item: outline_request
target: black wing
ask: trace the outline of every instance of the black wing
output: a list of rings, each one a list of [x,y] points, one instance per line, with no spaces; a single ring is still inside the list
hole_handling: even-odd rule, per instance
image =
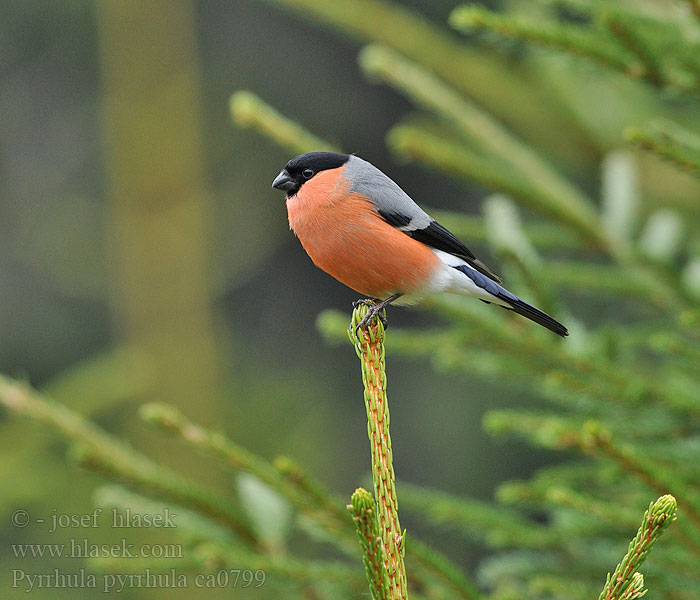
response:
[[[425,228],[411,228],[412,218],[406,215],[394,212],[389,213],[379,210],[379,214],[391,225],[399,229],[414,239],[431,247],[448,253],[461,258],[476,270],[496,282],[501,283],[502,279],[475,257],[473,253],[457,238],[448,230],[433,219]]]

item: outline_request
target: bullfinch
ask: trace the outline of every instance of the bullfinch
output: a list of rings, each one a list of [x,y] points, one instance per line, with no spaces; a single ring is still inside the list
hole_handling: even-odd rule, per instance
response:
[[[315,265],[354,290],[375,300],[361,326],[365,324],[391,302],[409,304],[439,292],[450,292],[474,297],[487,303],[493,303],[519,314],[563,337],[568,335],[567,328],[550,316],[516,296],[500,285],[501,280],[449,231],[429,216],[391,179],[371,164],[355,155],[326,152],[311,152],[291,159],[273,181],[272,187],[285,191],[289,224]]]

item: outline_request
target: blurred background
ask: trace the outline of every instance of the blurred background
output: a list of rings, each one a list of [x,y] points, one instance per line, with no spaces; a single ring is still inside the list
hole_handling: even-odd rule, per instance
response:
[[[348,314],[356,295],[314,267],[288,228],[283,196],[269,185],[291,154],[271,141],[232,124],[228,98],[238,90],[251,90],[284,114],[333,143],[376,164],[425,207],[476,214],[488,190],[397,159],[384,142],[388,129],[414,108],[403,96],[364,77],[356,61],[361,39],[323,26],[274,2],[198,0],[96,1],[0,1],[0,372],[27,381],[151,456],[229,494],[236,488],[230,476],[189,449],[142,425],[135,412],[146,401],[173,403],[195,421],[224,431],[234,440],[267,458],[288,454],[344,498],[368,479],[369,457],[359,367],[350,344],[326,342],[315,326],[319,312],[332,307]],[[660,102],[647,90],[585,66],[568,69],[552,58],[525,56],[521,46],[447,33],[472,49],[472,85],[498,117],[584,190],[597,197],[602,157],[623,144],[620,131]],[[488,500],[500,481],[526,478],[538,467],[562,458],[514,441],[495,441],[482,432],[481,417],[489,407],[539,405],[537,394],[493,377],[436,372],[426,362],[388,354],[395,468],[399,479]],[[1,476],[3,597],[26,597],[24,588],[11,588],[7,573],[18,568],[39,572],[80,567],[81,561],[13,557],[9,544],[60,541],[76,532],[11,527],[8,515],[20,508],[34,515],[92,512],[92,491],[104,481],[66,461],[66,444],[43,426],[1,414],[3,449]],[[644,203],[651,207],[663,193],[665,203],[697,211],[698,181],[640,153],[636,165]],[[627,318],[644,309],[588,298],[573,304],[576,318],[591,325]],[[460,564],[469,565],[485,552],[481,546],[445,531],[439,545]],[[230,590],[129,589],[123,598],[230,597]],[[425,328],[439,319],[421,308],[394,308],[388,314],[392,327]],[[455,2],[414,0],[402,4],[442,28]],[[677,120],[698,125],[697,102],[674,96],[664,99]],[[94,590],[53,588],[35,591],[41,598],[95,597]],[[485,244],[466,241],[487,264],[498,264]],[[89,532],[96,543],[114,541],[114,530]],[[505,2],[511,9],[538,14],[535,3]],[[420,534],[422,526],[406,515],[401,525]],[[263,588],[250,597],[276,597]]]

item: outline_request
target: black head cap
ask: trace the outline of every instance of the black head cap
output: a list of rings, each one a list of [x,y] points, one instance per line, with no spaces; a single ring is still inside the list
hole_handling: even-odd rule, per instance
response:
[[[288,195],[296,194],[304,182],[309,180],[320,171],[337,168],[345,164],[349,160],[349,155],[345,154],[328,152],[311,152],[292,158],[272,183],[272,187],[286,191]]]

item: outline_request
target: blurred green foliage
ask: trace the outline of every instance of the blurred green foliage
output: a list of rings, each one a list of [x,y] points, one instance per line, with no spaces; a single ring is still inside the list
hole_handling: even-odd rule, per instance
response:
[[[398,495],[409,534],[406,559],[411,597],[593,598],[616,565],[651,499],[670,491],[678,500],[679,518],[644,567],[651,594],[682,599],[700,598],[699,383],[700,265],[700,21],[697,1],[512,0],[493,6],[374,0],[252,0],[229,3],[127,0],[118,2],[1,2],[0,122],[0,369],[54,397],[55,405],[3,378],[3,404],[49,424],[50,428],[1,415],[6,450],[2,467],[3,564],[27,572],[143,572],[145,568],[201,573],[232,568],[267,573],[266,585],[236,590],[242,597],[343,597],[366,592],[356,535],[344,506],[369,467],[359,381],[351,349],[327,345],[314,327],[318,313],[329,306],[346,308],[355,296],[313,268],[287,229],[282,201],[268,189],[271,179],[292,154],[324,146],[354,151],[381,167],[471,247],[495,255],[509,288],[556,314],[573,332],[564,343],[498,311],[461,298],[436,299],[425,312],[392,309],[388,343]],[[154,513],[171,506],[181,517],[175,534],[134,529],[128,542],[178,541],[185,557],[168,560],[17,558],[10,544],[65,542],[73,537],[110,544],[123,535],[113,529],[14,527],[9,518],[19,508],[38,518],[92,512],[96,506]],[[233,590],[130,587],[122,597],[231,597]],[[348,315],[322,312],[317,325],[328,341],[344,340]],[[94,590],[50,587],[32,592],[47,598],[94,597]],[[496,445],[480,431],[481,416],[488,431],[525,441]],[[158,435],[135,417],[138,405],[145,421],[175,433],[175,439]],[[66,445],[51,427],[70,440],[70,456],[89,470],[66,463]],[[26,597],[25,588],[6,585],[2,597]],[[105,474],[139,490],[103,486]],[[187,420],[226,430],[226,437]]]

